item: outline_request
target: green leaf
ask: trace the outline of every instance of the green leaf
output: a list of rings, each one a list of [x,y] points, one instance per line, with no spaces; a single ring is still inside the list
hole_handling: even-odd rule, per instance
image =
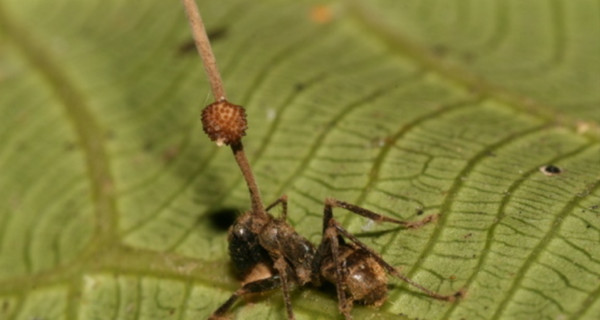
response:
[[[320,240],[323,200],[332,196],[400,219],[415,220],[427,214],[440,214],[439,221],[414,231],[374,224],[340,210],[334,213],[340,222],[402,272],[428,288],[446,294],[462,289],[467,295],[455,303],[436,301],[397,280],[391,280],[389,298],[381,308],[355,306],[355,319],[396,319],[399,315],[422,319],[597,319],[600,315],[600,41],[600,6],[598,1],[505,1],[365,0],[320,2],[316,1],[199,1],[231,101],[247,107],[250,128],[244,142],[266,202],[288,194],[290,224],[315,244]],[[230,268],[224,224],[231,214],[249,208],[248,192],[229,151],[218,148],[203,135],[198,116],[201,107],[211,102],[208,84],[194,49],[181,4],[176,1],[77,1],[5,0],[0,5],[0,319],[204,319],[240,286]],[[332,289],[302,288],[293,291],[292,302],[298,319],[340,318]],[[286,319],[280,292],[237,303],[231,313],[235,319]],[[550,164],[560,169],[560,174],[548,175],[543,169]]]

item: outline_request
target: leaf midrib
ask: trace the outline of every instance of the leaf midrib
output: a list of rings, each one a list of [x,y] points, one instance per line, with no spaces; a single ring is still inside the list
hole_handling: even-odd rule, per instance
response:
[[[91,198],[93,203],[95,227],[94,233],[86,246],[75,261],[66,265],[59,265],[53,269],[35,274],[3,280],[0,283],[1,290],[13,294],[48,284],[69,282],[69,298],[77,296],[80,278],[76,276],[86,269],[86,264],[92,262],[98,251],[111,246],[115,241],[117,215],[113,191],[114,183],[105,146],[105,133],[97,122],[86,102],[85,97],[70,79],[67,72],[62,68],[50,50],[43,46],[44,41],[37,40],[40,36],[31,33],[13,17],[0,2],[0,30],[31,66],[41,76],[62,106],[66,118],[71,125],[82,151],[90,187]],[[72,303],[73,299],[69,299],[67,314],[73,319],[76,314],[76,304]],[[23,307],[21,302],[17,309]]]

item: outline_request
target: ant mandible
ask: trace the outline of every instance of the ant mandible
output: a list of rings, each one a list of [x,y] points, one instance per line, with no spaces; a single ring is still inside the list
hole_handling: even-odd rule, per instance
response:
[[[461,296],[461,291],[448,295],[443,295],[428,289],[401,274],[378,254],[345,229],[333,218],[333,208],[340,208],[377,222],[389,222],[408,228],[417,228],[436,219],[437,215],[431,215],[420,221],[408,222],[381,215],[361,207],[331,198],[325,199],[321,243],[316,247],[286,222],[287,208],[287,197],[283,196],[265,208],[241,141],[247,127],[245,109],[227,101],[222,83],[202,20],[193,0],[183,0],[197,48],[203,61],[216,101],[205,108],[202,113],[203,131],[220,146],[229,144],[248,187],[251,200],[251,209],[236,219],[228,231],[229,253],[238,275],[244,278],[244,284],[211,315],[209,319],[222,319],[238,299],[242,296],[281,288],[283,295],[288,319],[294,319],[290,295],[291,286],[295,284],[300,286],[311,285],[318,287],[325,281],[335,284],[339,310],[347,320],[352,318],[350,312],[355,302],[367,305],[380,306],[387,298],[388,273],[406,282],[433,298],[448,301],[452,301]],[[283,209],[280,217],[275,217],[268,212],[279,204]]]

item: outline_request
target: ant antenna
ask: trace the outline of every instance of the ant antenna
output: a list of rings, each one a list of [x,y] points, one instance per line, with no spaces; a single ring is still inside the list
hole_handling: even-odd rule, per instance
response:
[[[246,157],[241,139],[245,134],[247,127],[246,114],[244,108],[227,101],[223,84],[207,34],[197,6],[194,0],[182,0],[188,19],[197,50],[201,58],[210,83],[212,92],[216,102],[206,106],[202,112],[202,119],[203,129],[212,141],[216,141],[217,146],[230,145],[236,162],[241,170],[248,187],[250,193],[252,212],[257,215],[267,217],[261,197],[260,192],[248,161]]]

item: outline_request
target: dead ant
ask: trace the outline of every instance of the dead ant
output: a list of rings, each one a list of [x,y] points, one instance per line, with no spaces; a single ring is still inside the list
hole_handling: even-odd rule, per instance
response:
[[[381,257],[338,223],[333,216],[333,208],[342,208],[373,221],[394,223],[407,228],[416,228],[434,220],[438,216],[432,215],[420,221],[408,222],[384,216],[352,204],[331,198],[325,199],[321,242],[317,247],[296,232],[294,228],[286,222],[287,210],[287,197],[283,196],[265,208],[261,199],[259,190],[244,152],[241,140],[247,128],[245,109],[227,101],[212,51],[194,0],[183,0],[198,49],[208,75],[216,101],[205,108],[202,113],[202,122],[205,133],[220,146],[229,144],[249,189],[252,208],[236,219],[228,232],[229,252],[235,269],[244,280],[243,285],[208,318],[221,320],[240,297],[281,288],[283,295],[288,319],[294,319],[290,295],[291,286],[295,284],[300,286],[311,285],[318,287],[325,281],[336,285],[339,310],[346,319],[351,319],[350,313],[354,303],[379,306],[387,299],[387,273],[406,282],[433,298],[451,302],[461,295],[460,291],[451,295],[442,295],[426,288],[401,274]],[[272,208],[281,204],[282,214],[277,218],[268,213]]]

